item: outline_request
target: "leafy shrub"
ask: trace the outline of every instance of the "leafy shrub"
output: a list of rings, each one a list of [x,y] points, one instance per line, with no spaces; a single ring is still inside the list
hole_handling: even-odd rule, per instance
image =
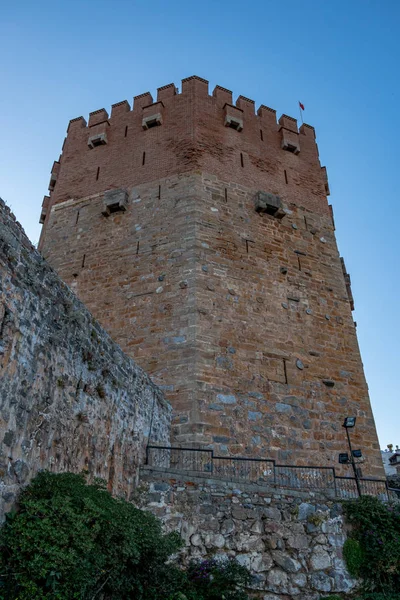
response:
[[[163,535],[159,520],[149,513],[136,509],[131,503],[111,497],[101,482],[88,486],[83,475],[65,474],[53,474],[44,472],[39,474],[20,496],[18,512],[7,516],[6,522],[0,530],[0,600],[167,600],[249,600],[243,589],[249,579],[249,573],[235,561],[218,562],[214,560],[192,563],[186,572],[169,558],[180,549],[181,542],[177,533]]]
[[[360,577],[360,572],[365,558],[362,546],[358,540],[352,538],[348,538],[345,542],[343,548],[343,555],[350,575],[356,578]]]
[[[379,594],[385,594],[382,598],[388,599],[392,593],[393,598],[400,598],[400,504],[390,506],[373,497],[365,496],[355,501],[344,503],[345,513],[353,528],[351,535],[344,549],[344,555],[350,572],[363,578],[366,590],[373,594],[365,597],[369,600],[379,600]]]
[[[250,583],[250,575],[247,569],[239,564],[236,560],[217,561],[213,559],[198,562],[191,562],[188,569],[188,576],[190,587],[194,596],[188,596],[194,600],[247,600],[248,596],[243,589]]]
[[[175,534],[163,535],[159,521],[149,513],[141,511],[125,501],[114,499],[100,484],[86,485],[84,477],[79,475],[40,473],[28,488],[21,494],[19,512],[9,516],[0,532],[0,546],[1,592],[6,600],[50,599],[55,600],[99,598],[100,591],[105,598],[159,600],[163,593],[176,590],[185,576],[178,568],[165,564],[169,556],[178,550],[181,544],[179,537]]]

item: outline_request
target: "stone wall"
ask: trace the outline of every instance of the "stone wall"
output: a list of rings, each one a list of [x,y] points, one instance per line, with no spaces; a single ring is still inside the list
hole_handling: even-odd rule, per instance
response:
[[[138,505],[151,511],[162,520],[166,531],[178,530],[184,540],[183,561],[213,557],[235,557],[242,564],[249,568],[253,576],[252,589],[254,597],[266,600],[318,600],[329,593],[350,592],[356,588],[357,582],[351,579],[346,569],[342,555],[342,549],[346,536],[342,513],[342,506],[324,495],[290,490],[274,490],[260,486],[181,475],[172,480],[156,470],[144,469],[141,475],[141,484],[134,498]]]
[[[103,193],[55,204],[46,220],[43,254],[120,346],[163,388],[174,409],[173,434],[174,442],[211,445],[221,454],[270,457],[282,464],[313,464],[337,467],[338,454],[348,449],[343,420],[348,415],[357,415],[357,425],[351,433],[355,446],[362,447],[365,458],[364,475],[383,476],[381,457],[343,271],[330,215],[321,215],[291,203],[282,219],[255,211],[255,190],[203,173],[187,173],[129,188],[125,211],[103,216]],[[342,473],[352,475],[347,465]]]
[[[87,471],[91,477],[100,477],[107,480],[109,491],[129,498],[135,484],[147,441],[168,443],[170,427],[170,405],[145,373],[113,342],[71,290],[60,279],[31,244],[7,207],[0,201],[0,440],[1,512],[10,508],[21,485],[25,484],[40,469],[59,471]]]

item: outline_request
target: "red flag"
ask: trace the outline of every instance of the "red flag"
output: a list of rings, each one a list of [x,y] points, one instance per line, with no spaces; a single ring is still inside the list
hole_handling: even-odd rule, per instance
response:
[[[300,102],[299,101],[299,105],[302,111],[303,110],[304,112],[305,108],[304,105]]]

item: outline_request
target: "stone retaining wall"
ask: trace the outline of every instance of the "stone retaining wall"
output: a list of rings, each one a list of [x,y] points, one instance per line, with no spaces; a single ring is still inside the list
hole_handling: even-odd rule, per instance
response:
[[[349,577],[342,556],[342,549],[346,536],[341,504],[320,494],[290,490],[272,490],[261,486],[185,476],[185,474],[164,474],[151,469],[144,469],[141,474],[141,484],[136,497],[137,504],[150,510],[162,520],[167,531],[178,530],[184,541],[183,560],[201,559],[215,555],[233,557],[250,569],[253,575],[252,589],[255,597],[265,600],[316,600],[330,593],[352,591],[356,586],[356,582]]]
[[[18,490],[41,468],[57,472],[86,470],[89,475],[107,479],[109,491],[129,498],[137,481],[138,467],[143,461],[145,447],[149,438],[161,444],[169,441],[171,409],[160,390],[153,384],[148,375],[129,358],[92,317],[90,313],[33,247],[9,210],[0,199],[0,518],[14,503]]]

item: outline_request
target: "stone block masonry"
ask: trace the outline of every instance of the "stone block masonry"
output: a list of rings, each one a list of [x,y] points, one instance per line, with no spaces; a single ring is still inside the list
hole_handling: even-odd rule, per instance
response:
[[[161,473],[146,469],[141,472],[141,485],[134,498],[136,503],[161,518],[166,531],[177,530],[183,538],[184,544],[182,558],[184,563],[192,559],[235,557],[239,562],[249,568],[253,576],[251,592],[254,597],[264,600],[318,600],[329,593],[354,591],[357,584],[348,574],[342,555],[343,544],[346,538],[341,506],[323,495],[288,490],[272,491],[260,486],[191,478],[183,474],[175,479],[169,479]]]
[[[137,482],[139,465],[143,462],[145,447],[149,439],[158,443],[169,443],[171,407],[161,392],[143,371],[110,338],[75,295],[60,279],[31,244],[7,207],[0,201],[0,516],[13,505],[19,489],[31,479],[38,470],[88,472],[90,476],[106,479],[110,492],[129,498]]]
[[[367,458],[364,475],[381,475],[381,459],[343,273],[330,215],[318,215],[291,203],[283,219],[255,211],[253,190],[220,180],[209,174],[184,174],[130,188],[126,210],[103,216],[103,195],[56,204],[49,215],[43,254],[127,353],[133,356],[163,389],[174,406],[173,435],[176,442],[214,445],[218,452],[274,458],[281,463],[336,466],[338,452],[348,449],[342,422],[346,415],[357,415],[357,426],[352,434]]]
[[[140,364],[163,389],[174,408],[172,436],[175,444],[214,447],[219,454],[271,457],[281,464],[337,466],[338,453],[348,449],[343,423],[344,416],[357,416],[357,425],[351,436],[366,456],[363,475],[383,476],[381,457],[351,310],[353,306],[349,277],[337,250],[332,213],[326,197],[329,192],[326,169],[321,167],[313,128],[305,124],[298,130],[295,120],[283,114],[277,123],[274,111],[263,106],[255,113],[253,102],[241,95],[233,107],[231,92],[218,86],[210,96],[207,82],[195,76],[183,80],[180,94],[173,84],[159,89],[156,104],[149,93],[135,98],[132,111],[126,101],[113,106],[110,118],[104,109],[91,113],[88,123],[82,118],[71,121],[60,160],[53,166],[50,197],[45,200],[42,212],[43,228],[40,247],[44,256],[121,347]],[[342,467],[342,474],[352,474],[347,467]]]

